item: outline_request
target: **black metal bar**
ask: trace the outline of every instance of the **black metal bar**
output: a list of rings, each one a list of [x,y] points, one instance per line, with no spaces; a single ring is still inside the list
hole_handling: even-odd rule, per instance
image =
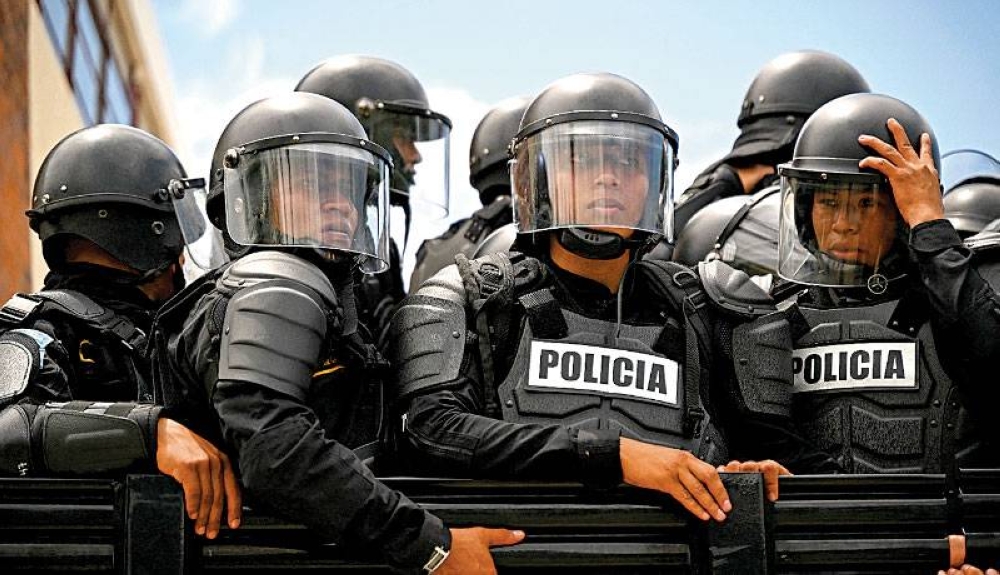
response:
[[[191,566],[193,550],[185,513],[183,495],[177,483],[170,477],[158,475],[137,475],[126,478],[126,510],[124,571],[125,575],[184,575]]]

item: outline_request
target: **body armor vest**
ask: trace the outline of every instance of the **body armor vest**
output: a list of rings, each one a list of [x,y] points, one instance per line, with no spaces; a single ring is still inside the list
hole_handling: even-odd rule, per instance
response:
[[[723,463],[727,460],[720,436],[706,415],[693,425],[686,423],[686,412],[695,405],[702,411],[697,378],[685,378],[683,363],[684,345],[668,358],[655,349],[665,326],[621,324],[619,333],[615,322],[592,319],[564,309],[550,311],[559,314],[565,325],[564,329],[553,330],[548,327],[557,321],[523,323],[517,351],[507,377],[499,386],[498,391],[504,420],[519,423],[558,423],[578,428],[619,429],[623,436],[686,450],[713,464]],[[548,305],[556,304],[550,295]]]
[[[977,458],[984,447],[975,441],[970,419],[962,408],[957,390],[943,368],[936,351],[930,323],[921,318],[913,319],[916,307],[895,300],[871,306],[830,309],[800,308],[810,330],[796,341],[793,362],[794,382],[793,415],[803,433],[818,447],[828,452],[850,473],[940,473],[948,471],[953,461],[959,465]]]

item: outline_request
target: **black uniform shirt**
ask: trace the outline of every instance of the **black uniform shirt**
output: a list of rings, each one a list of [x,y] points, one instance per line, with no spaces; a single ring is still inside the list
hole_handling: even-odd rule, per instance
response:
[[[225,442],[236,456],[248,501],[308,526],[317,537],[380,552],[396,567],[416,574],[427,561],[436,546],[450,546],[450,534],[441,521],[378,480],[354,452],[335,438],[336,431],[349,427],[337,419],[347,405],[309,406],[308,399],[338,397],[344,402],[351,401],[353,388],[372,375],[361,370],[356,362],[337,359],[344,355],[344,342],[329,337],[322,347],[328,355],[317,358],[312,381],[301,386],[310,390],[305,401],[251,382],[231,380],[218,381],[221,326],[231,294],[216,289],[199,299],[178,333],[168,335],[169,364],[187,402],[202,402],[214,406]]]

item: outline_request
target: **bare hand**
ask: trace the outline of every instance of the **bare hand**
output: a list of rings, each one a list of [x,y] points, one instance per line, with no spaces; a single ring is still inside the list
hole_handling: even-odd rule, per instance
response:
[[[478,527],[451,530],[452,543],[449,555],[439,568],[434,571],[434,575],[496,575],[497,572],[490,551],[490,547],[513,545],[523,541],[525,534],[521,531],[513,531],[505,529],[493,529]]]
[[[887,177],[892,188],[894,199],[901,215],[910,228],[924,222],[944,218],[944,213],[939,176],[933,161],[931,137],[925,133],[921,135],[920,149],[919,154],[914,148],[900,123],[894,119],[889,118],[887,125],[896,143],[895,147],[874,136],[863,135],[858,138],[859,143],[877,152],[882,157],[868,156],[859,163],[859,167],[874,169]]]
[[[620,445],[620,456],[625,483],[639,487],[657,490],[671,495],[695,516],[706,521],[713,517],[718,521],[724,521],[732,506],[717,470],[710,465],[686,451],[646,443],[622,437]]]
[[[765,460],[761,461],[748,461],[742,462],[736,461],[732,461],[725,465],[718,468],[719,472],[736,472],[761,473],[764,479],[767,496],[770,501],[774,502],[778,500],[779,490],[779,476],[784,475],[793,475],[789,470],[777,462],[772,460]]]
[[[950,568],[947,572],[943,570],[938,571],[938,575],[984,575],[984,572],[978,568],[967,564],[959,568]],[[995,569],[989,568],[985,573],[985,575],[1000,575],[1000,573]]]
[[[157,425],[157,465],[160,471],[172,477],[181,484],[185,497],[185,507],[190,518],[195,521],[195,532],[210,539],[217,537],[225,502],[228,508],[228,525],[235,529],[240,525],[242,506],[240,489],[228,457],[213,445],[178,422],[165,418],[160,418]]]

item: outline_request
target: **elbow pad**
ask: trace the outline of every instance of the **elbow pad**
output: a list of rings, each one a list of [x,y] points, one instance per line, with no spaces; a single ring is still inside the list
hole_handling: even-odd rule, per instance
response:
[[[25,404],[12,406],[0,414],[0,467],[6,474],[28,476],[48,473],[63,475],[89,475],[124,470],[155,455],[159,406],[121,403],[117,404],[77,401],[64,404],[49,404],[38,406]]]

